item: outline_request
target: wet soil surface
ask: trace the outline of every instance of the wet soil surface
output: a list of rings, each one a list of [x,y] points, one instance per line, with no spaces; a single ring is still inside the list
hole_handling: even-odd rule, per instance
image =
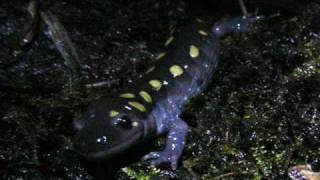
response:
[[[45,23],[40,24],[38,35],[30,47],[20,48],[20,43],[30,16],[26,9],[29,1],[12,0],[0,4],[0,176],[4,179],[91,179],[96,178],[111,179],[111,177],[94,176],[101,173],[92,173],[92,167],[79,158],[70,148],[75,131],[73,129],[73,119],[80,116],[90,102],[104,94],[114,92],[125,86],[128,81],[136,78],[152,63],[173,26],[180,27],[183,22],[198,15],[211,13],[217,20],[223,17],[240,16],[241,11],[236,2],[219,3],[195,1],[146,0],[134,1],[121,0],[117,1],[95,0],[72,1],[68,0],[41,2],[41,9],[51,11],[61,22],[67,31],[80,57],[84,69],[78,81],[72,80],[69,68],[51,40]],[[266,16],[265,20],[256,23],[248,33],[228,35],[221,40],[222,44],[220,63],[209,88],[201,95],[191,100],[182,116],[191,127],[181,164],[175,172],[165,167],[151,168],[148,163],[136,162],[116,171],[113,178],[124,179],[217,179],[221,178],[240,179],[285,179],[288,167],[299,164],[311,164],[315,170],[320,170],[320,94],[320,24],[318,16],[320,12],[320,5],[312,2],[305,4],[302,9],[294,8],[294,1],[282,2],[260,3],[247,2],[248,11]],[[154,146],[162,148],[164,143],[161,138]],[[90,88],[89,84],[103,83],[99,88]],[[104,166],[100,166],[98,171],[104,171]]]

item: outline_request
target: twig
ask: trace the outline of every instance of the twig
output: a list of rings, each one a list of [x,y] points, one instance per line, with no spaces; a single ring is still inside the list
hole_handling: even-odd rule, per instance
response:
[[[248,12],[244,3],[243,0],[238,0],[240,7],[242,12],[245,17],[249,16]]]
[[[48,9],[47,11],[43,12],[41,12],[41,17],[47,25],[49,30],[49,34],[55,45],[58,50],[64,59],[65,60],[64,64],[69,68],[72,70],[73,75],[75,75],[79,76],[81,72],[81,64],[79,56],[74,46],[74,45],[69,37],[67,32],[56,16],[52,14]]]
[[[31,17],[31,21],[27,26],[25,34],[23,37],[22,42],[21,40],[20,44],[22,47],[27,47],[34,39],[38,31],[40,21],[39,14],[39,4],[37,0],[31,0],[28,5],[27,9]]]

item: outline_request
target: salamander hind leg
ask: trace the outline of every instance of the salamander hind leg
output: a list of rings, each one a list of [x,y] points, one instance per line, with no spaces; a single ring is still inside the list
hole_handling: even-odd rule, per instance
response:
[[[175,117],[178,119],[169,122],[173,122],[168,125],[168,131],[165,150],[156,152],[150,152],[143,157],[143,161],[150,160],[152,166],[156,166],[162,164],[170,164],[173,170],[177,169],[178,161],[183,151],[187,134],[188,130],[188,127],[186,123],[178,117]]]

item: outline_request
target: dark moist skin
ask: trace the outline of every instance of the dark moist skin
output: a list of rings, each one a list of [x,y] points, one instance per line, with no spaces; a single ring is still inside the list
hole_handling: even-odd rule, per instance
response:
[[[163,151],[151,152],[143,157],[143,160],[150,160],[153,166],[165,163],[169,163],[173,170],[177,168],[178,161],[181,156],[186,140],[188,130],[188,126],[179,116],[183,110],[184,105],[188,102],[190,98],[195,96],[203,91],[207,85],[218,63],[219,47],[219,41],[220,37],[227,33],[233,32],[248,31],[250,25],[252,21],[259,19],[259,17],[249,18],[240,17],[221,21],[212,26],[199,18],[189,23],[187,27],[169,37],[165,43],[163,52],[159,53],[156,58],[156,62],[137,81],[130,83],[122,90],[116,94],[100,98],[98,101],[92,103],[82,117],[74,122],[75,128],[80,130],[74,140],[74,150],[89,160],[103,160],[121,154],[139,143],[158,136],[165,135],[167,136],[166,146]]]

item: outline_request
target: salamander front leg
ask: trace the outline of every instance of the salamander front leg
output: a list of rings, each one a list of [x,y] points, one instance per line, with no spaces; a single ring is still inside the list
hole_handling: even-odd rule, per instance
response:
[[[172,121],[168,127],[168,131],[166,145],[165,149],[163,151],[155,152],[151,152],[143,157],[143,161],[150,160],[151,160],[151,164],[152,166],[156,166],[161,164],[165,164],[169,163],[174,171],[177,167],[178,161],[183,151],[187,134],[188,130],[188,127],[186,123],[179,118],[176,119],[178,120]]]

